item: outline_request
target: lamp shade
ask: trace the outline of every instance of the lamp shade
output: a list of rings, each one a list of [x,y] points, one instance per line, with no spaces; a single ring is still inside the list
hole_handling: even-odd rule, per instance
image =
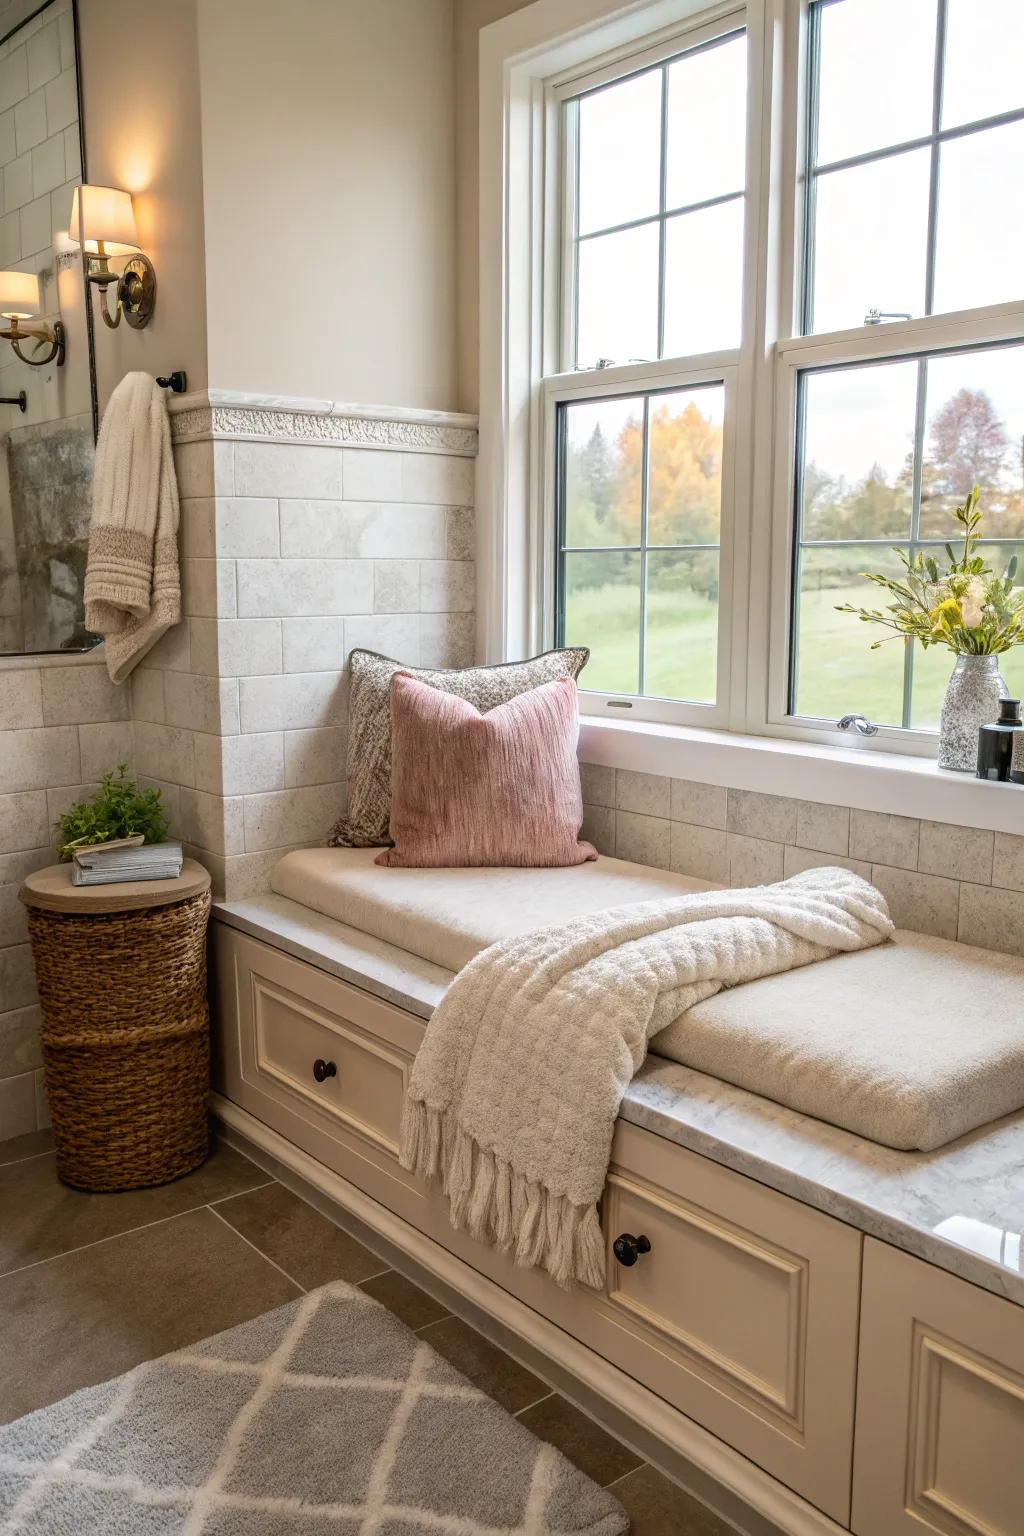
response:
[[[6,319],[28,319],[38,314],[40,306],[39,284],[37,275],[31,272],[11,271],[1,271],[0,276],[0,315]]]
[[[139,250],[131,195],[126,191],[101,186],[84,185],[74,188],[69,234],[72,240],[80,244],[88,254],[99,254],[102,242],[102,253],[110,256],[129,255]]]

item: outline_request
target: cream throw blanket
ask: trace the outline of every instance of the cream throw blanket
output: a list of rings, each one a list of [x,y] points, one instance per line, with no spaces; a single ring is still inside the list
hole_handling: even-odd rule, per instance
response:
[[[164,393],[147,373],[126,374],[111,395],[102,422],[96,451],[88,558],[84,592],[86,627],[105,637],[105,659],[112,682],[121,683],[164,633],[181,620],[178,551],[179,506]]]
[[[721,989],[878,943],[893,932],[883,895],[851,871],[815,869],[774,885],[644,902],[572,919],[564,925],[499,942],[476,956],[455,978],[430,1021],[412,1072],[403,1121],[402,1166],[443,1185],[454,1226],[512,1253],[519,1265],[543,1267],[563,1286],[575,1280],[599,1287],[605,1278],[605,1254],[597,1209],[606,1178],[614,1126],[624,1091],[645,1058],[649,1039],[693,1006]]]

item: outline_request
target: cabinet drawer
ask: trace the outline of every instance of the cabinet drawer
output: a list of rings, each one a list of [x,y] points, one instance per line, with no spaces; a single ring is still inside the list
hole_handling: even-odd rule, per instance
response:
[[[234,1101],[359,1186],[407,1216],[424,1202],[426,1191],[398,1163],[401,1116],[408,1075],[425,1027],[414,1016],[220,923],[215,928],[217,1084]]]
[[[412,1057],[395,1046],[383,1042],[352,1016],[368,1012],[361,1002],[345,997],[333,999],[336,1008],[345,1007],[344,1013],[317,1006],[264,974],[251,972],[253,1036],[251,1058],[243,1061],[243,1071],[270,1078],[394,1156],[398,1158],[402,1102]]]
[[[869,1239],[865,1247],[852,1528],[862,1536],[917,1536],[927,1531],[955,1536],[1019,1536],[1024,1527],[1024,1309],[885,1244]]]
[[[619,1123],[602,1212],[608,1250],[607,1294],[599,1306],[605,1320],[606,1352],[620,1365],[845,1525],[849,1514],[861,1238],[846,1225],[634,1126]],[[651,1247],[631,1264],[618,1262],[613,1245],[621,1234],[647,1238]]]

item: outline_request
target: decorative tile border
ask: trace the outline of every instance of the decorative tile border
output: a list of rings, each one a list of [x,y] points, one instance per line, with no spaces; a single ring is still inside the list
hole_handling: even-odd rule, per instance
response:
[[[393,450],[475,457],[478,447],[477,417],[465,414],[350,405],[334,402],[251,395],[225,391],[210,391],[203,394],[184,395],[170,402],[171,429],[175,444],[216,438]]]

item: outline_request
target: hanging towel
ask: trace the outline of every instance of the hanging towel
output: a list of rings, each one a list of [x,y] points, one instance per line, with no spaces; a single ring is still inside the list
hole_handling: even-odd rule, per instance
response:
[[[621,1097],[646,1055],[648,1040],[695,1004],[728,987],[882,942],[894,931],[882,895],[859,876],[840,868],[822,868],[765,887],[701,893],[614,908],[496,943],[476,956],[456,977],[434,1012],[415,1060],[403,1113],[401,1166],[443,1186],[453,1225],[512,1254],[519,1265],[542,1267],[564,1286],[576,1281],[600,1288],[605,1276],[605,1248],[598,1215]]]
[[[112,681],[119,685],[162,636],[181,619],[178,550],[179,507],[166,407],[162,390],[148,373],[127,373],[111,395],[102,422],[96,451],[88,557],[84,592],[86,627],[104,637],[107,668]]]

